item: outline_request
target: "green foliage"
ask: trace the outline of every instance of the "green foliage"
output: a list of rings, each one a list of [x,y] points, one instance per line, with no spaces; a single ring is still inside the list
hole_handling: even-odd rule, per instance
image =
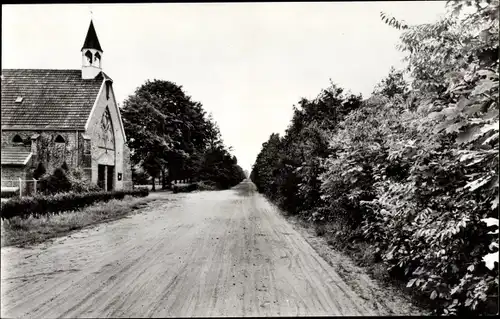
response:
[[[210,181],[202,181],[195,183],[197,184],[197,188],[198,190],[207,191],[215,190],[217,189],[215,183],[214,183]]]
[[[379,83],[375,88],[373,94],[381,95],[386,97],[391,98],[397,95],[401,95],[403,98],[407,98],[409,88],[408,83],[404,80],[403,75],[404,77],[403,71],[397,70],[393,67],[391,67],[390,71],[388,76]]]
[[[191,192],[197,190],[198,188],[198,184],[196,183],[190,183],[192,184],[182,185],[175,185],[172,187],[173,193]]]
[[[66,162],[64,161],[62,165],[61,166],[62,169],[67,172],[69,169],[69,168]]]
[[[259,190],[275,201],[288,212],[294,214],[299,214],[311,219],[315,219],[315,208],[322,206],[323,201],[320,195],[321,182],[318,178],[323,171],[322,163],[330,153],[328,146],[329,132],[336,129],[337,125],[346,115],[360,107],[362,97],[351,94],[344,94],[344,90],[331,82],[330,87],[321,91],[317,98],[311,101],[303,98],[299,103],[299,108],[295,108],[292,122],[282,139],[276,134],[272,134],[267,142],[263,144],[262,150],[259,154],[252,170],[251,178]]]
[[[100,201],[105,201],[113,199],[122,199],[127,195],[144,197],[149,194],[148,189],[139,189],[139,190],[104,192],[98,192],[76,193],[72,192],[49,195],[43,195],[41,194],[30,197],[15,198],[1,203],[1,219],[8,219],[17,216],[24,218],[31,216],[38,217],[49,214],[57,214],[62,212],[76,210]]]
[[[38,191],[44,195],[68,192],[70,191],[75,192],[92,192],[101,191],[100,187],[92,183],[86,178],[82,168],[73,168],[71,169],[67,168],[66,170],[61,167],[54,170],[53,175],[48,175],[46,174],[41,177],[38,184]],[[38,166],[43,168],[43,163]],[[39,171],[42,172],[41,168]]]
[[[39,190],[46,194],[53,194],[62,192],[66,192],[70,191],[71,187],[71,183],[68,178],[66,172],[61,168],[56,168],[52,175],[48,175],[40,179],[39,186],[40,184]]]
[[[8,189],[2,188],[2,190],[0,196],[2,198],[9,198],[17,196],[19,196],[19,189],[14,188]]]
[[[237,163],[237,159],[233,156],[222,146],[215,147],[210,147],[206,149],[200,161],[199,168],[196,177],[197,180],[204,180],[213,182],[218,189],[227,189],[238,184],[245,178],[243,170]]]
[[[33,178],[38,179],[42,177],[42,176],[46,174],[46,169],[43,163],[41,162],[39,162],[36,169],[34,170],[33,174]]]
[[[96,192],[102,190],[99,186],[90,182],[85,176],[83,169],[79,167],[75,168],[69,169],[66,175],[71,185],[70,190],[74,192]]]
[[[347,243],[356,239],[369,243],[394,277],[407,281],[407,287],[426,299],[438,315],[460,315],[494,314],[498,312],[498,260],[499,142],[498,1],[449,2],[449,14],[436,23],[410,26],[383,15],[383,20],[402,31],[400,48],[406,52],[411,85],[404,81],[403,72],[392,69],[387,77],[378,84],[371,97],[358,106],[343,108],[343,103],[322,103],[328,107],[323,109],[318,101],[300,101],[308,110],[296,112],[285,137],[271,136],[258,155],[251,177],[261,191],[291,213],[300,213],[303,217],[318,223],[332,223],[339,226],[334,237]]]
[[[400,30],[403,29],[408,29],[409,26],[403,21],[400,21],[384,12],[380,12],[380,16],[383,21],[390,26]]]
[[[241,181],[244,177],[241,169],[226,150],[220,137],[220,133],[216,123],[203,109],[201,103],[193,101],[183,92],[182,87],[168,81],[155,80],[148,81],[136,90],[135,94],[129,97],[124,103],[124,107],[121,111],[129,146],[131,150],[133,164],[141,167],[153,180],[161,175],[171,180],[189,179],[193,180],[206,179],[216,182],[220,188],[227,188]]]
[[[149,183],[149,179],[150,177],[145,170],[141,167],[137,168],[133,168],[132,173],[132,177],[134,185],[145,185]]]

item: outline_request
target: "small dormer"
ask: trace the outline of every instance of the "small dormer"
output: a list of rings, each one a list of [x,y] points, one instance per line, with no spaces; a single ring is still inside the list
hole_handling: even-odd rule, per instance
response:
[[[103,51],[100,45],[94,26],[92,20],[89,27],[88,32],[81,50],[82,56],[82,79],[94,79],[102,70],[102,59]]]

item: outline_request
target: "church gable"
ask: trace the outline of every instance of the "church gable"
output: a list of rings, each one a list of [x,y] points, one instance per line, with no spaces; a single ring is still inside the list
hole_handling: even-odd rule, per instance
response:
[[[120,112],[117,105],[114,94],[111,80],[107,80],[103,84],[88,118],[85,127],[87,134],[94,137],[99,140],[105,136],[101,134],[102,129],[101,126],[104,125],[112,129],[113,135],[116,141],[117,136],[121,140],[125,141],[125,134]]]

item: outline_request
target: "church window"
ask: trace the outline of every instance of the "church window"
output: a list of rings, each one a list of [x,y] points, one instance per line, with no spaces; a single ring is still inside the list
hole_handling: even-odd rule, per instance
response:
[[[13,138],[12,141],[15,144],[23,144],[23,139],[19,136],[21,135],[16,134]]]
[[[101,138],[101,142],[105,148],[110,149],[114,149],[114,135],[112,123],[108,107],[106,109],[101,120],[101,131],[102,133],[100,137]]]
[[[99,68],[101,67],[100,63],[101,59],[101,56],[99,52],[96,52],[94,55],[94,62],[95,66],[99,67]]]
[[[55,143],[65,143],[65,142],[64,138],[60,135],[58,135],[55,140]]]

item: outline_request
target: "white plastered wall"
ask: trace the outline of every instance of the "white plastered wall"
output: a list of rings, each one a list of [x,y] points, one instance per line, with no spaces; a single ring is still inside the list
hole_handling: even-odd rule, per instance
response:
[[[125,138],[119,112],[113,91],[112,85],[110,85],[109,92],[109,99],[106,98],[106,84],[102,84],[98,97],[86,126],[86,134],[91,137],[92,171],[92,183],[96,184],[98,179],[98,164],[110,165],[114,165],[114,189],[118,190],[123,189],[123,179],[118,182],[118,174],[123,174],[123,159]],[[106,153],[104,149],[98,147],[99,143],[99,134],[101,130],[101,119],[107,106],[109,110],[114,134],[114,154]]]

